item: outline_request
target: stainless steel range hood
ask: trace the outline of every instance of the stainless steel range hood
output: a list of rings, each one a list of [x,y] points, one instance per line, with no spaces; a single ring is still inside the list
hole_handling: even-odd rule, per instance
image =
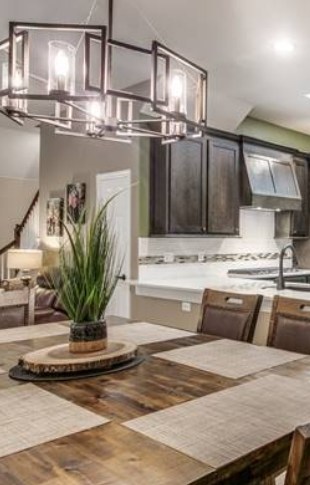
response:
[[[258,208],[271,210],[296,211],[301,210],[301,206],[302,200],[292,157],[283,155],[276,156],[270,155],[262,154],[258,147],[256,153],[252,146],[250,150],[245,147],[243,153],[245,168],[247,176],[247,195],[245,204],[242,206],[260,209]]]

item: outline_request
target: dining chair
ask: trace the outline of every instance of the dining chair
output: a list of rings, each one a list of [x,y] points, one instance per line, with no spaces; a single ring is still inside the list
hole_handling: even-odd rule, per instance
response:
[[[276,478],[274,483],[277,485],[306,485],[310,483],[310,425],[308,424],[303,426],[297,427],[293,435],[290,450],[287,469],[285,473]]]
[[[277,295],[274,298],[269,327],[269,332],[267,341],[267,345],[273,347],[285,350],[307,354],[310,354],[310,301],[283,297]]]
[[[262,295],[232,293],[206,289],[203,295],[200,316],[197,329],[198,332],[230,339],[243,341],[252,342],[262,300]]]

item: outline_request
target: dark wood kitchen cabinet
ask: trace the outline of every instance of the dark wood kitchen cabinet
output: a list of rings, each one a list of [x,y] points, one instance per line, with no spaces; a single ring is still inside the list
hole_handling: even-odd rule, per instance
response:
[[[151,234],[170,234],[233,235],[238,234],[239,208],[239,147],[238,143],[215,138],[191,141],[186,140],[168,145],[161,145],[161,141],[153,140],[151,144]]]
[[[151,145],[151,234],[200,234],[205,226],[205,209],[204,205],[206,185],[206,175],[205,144],[200,141],[193,142],[185,140],[169,145],[161,145],[160,141],[154,140]]]
[[[239,143],[219,139],[209,139],[208,144],[208,198],[207,203],[208,209],[207,232],[210,234],[234,235],[239,233],[239,219],[240,191],[239,176],[240,172],[239,157]]]
[[[181,141],[170,146],[169,165],[169,232],[173,234],[195,234],[200,233],[204,230],[205,211],[204,205],[206,182],[204,144],[200,142]]]
[[[298,211],[292,212],[291,221],[291,233],[292,237],[309,237],[309,176],[308,159],[299,157],[294,159],[296,174],[302,199],[302,210]]]

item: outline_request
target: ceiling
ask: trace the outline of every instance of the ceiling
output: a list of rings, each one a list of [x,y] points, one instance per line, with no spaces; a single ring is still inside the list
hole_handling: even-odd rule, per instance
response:
[[[310,63],[308,57],[310,50],[310,33],[309,28],[310,4],[308,0],[130,0],[115,0],[114,38],[144,46],[150,46],[153,38],[157,39],[205,68],[209,71],[209,125],[233,131],[247,115],[310,134],[310,100],[303,95],[310,93]],[[0,38],[7,37],[9,20],[82,23],[88,20],[92,23],[106,23],[107,13],[107,0],[1,0]],[[294,51],[286,56],[275,53],[274,42],[280,39],[290,39],[294,45]]]

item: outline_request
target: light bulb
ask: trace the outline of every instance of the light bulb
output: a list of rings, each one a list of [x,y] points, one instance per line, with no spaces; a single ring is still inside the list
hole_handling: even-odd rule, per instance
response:
[[[178,113],[186,116],[187,108],[187,101],[186,97],[187,91],[187,84],[186,75],[184,71],[180,69],[174,69],[172,73],[170,81],[170,88],[169,92],[170,96],[169,105],[169,109],[171,113]],[[177,132],[180,128],[182,132],[183,127],[179,127]]]
[[[61,96],[64,94],[71,95],[74,93],[75,77],[75,47],[63,41],[49,41],[49,53],[48,64],[49,70],[48,89],[49,93],[54,93]]]
[[[92,117],[99,118],[101,117],[101,106],[99,102],[98,101],[94,101],[90,103],[89,111]]]
[[[8,75],[8,65],[7,63],[3,63],[2,70],[2,82],[1,89],[7,89],[8,87],[9,78]]]
[[[14,76],[12,81],[12,85],[13,91],[19,94],[25,94],[24,79],[21,67],[20,69],[18,66],[15,71]],[[8,98],[7,102],[4,104],[8,107],[7,108],[14,111],[25,112],[27,111],[27,101],[24,99],[19,98],[15,99],[12,99]]]
[[[175,74],[172,79],[171,84],[171,95],[174,97],[179,98],[182,96],[184,87],[183,84],[183,80],[180,74]]]
[[[87,118],[86,131],[88,135],[96,135],[96,134],[102,127],[104,123],[102,119],[103,114],[104,110],[104,104],[103,102],[95,101],[89,101],[87,107]]]
[[[13,84],[14,88],[18,90],[19,89],[22,87],[23,81],[22,76],[20,70],[17,70],[15,75],[14,78]]]
[[[67,76],[69,71],[69,61],[67,56],[63,50],[59,50],[56,56],[55,57],[55,72],[56,76]]]

